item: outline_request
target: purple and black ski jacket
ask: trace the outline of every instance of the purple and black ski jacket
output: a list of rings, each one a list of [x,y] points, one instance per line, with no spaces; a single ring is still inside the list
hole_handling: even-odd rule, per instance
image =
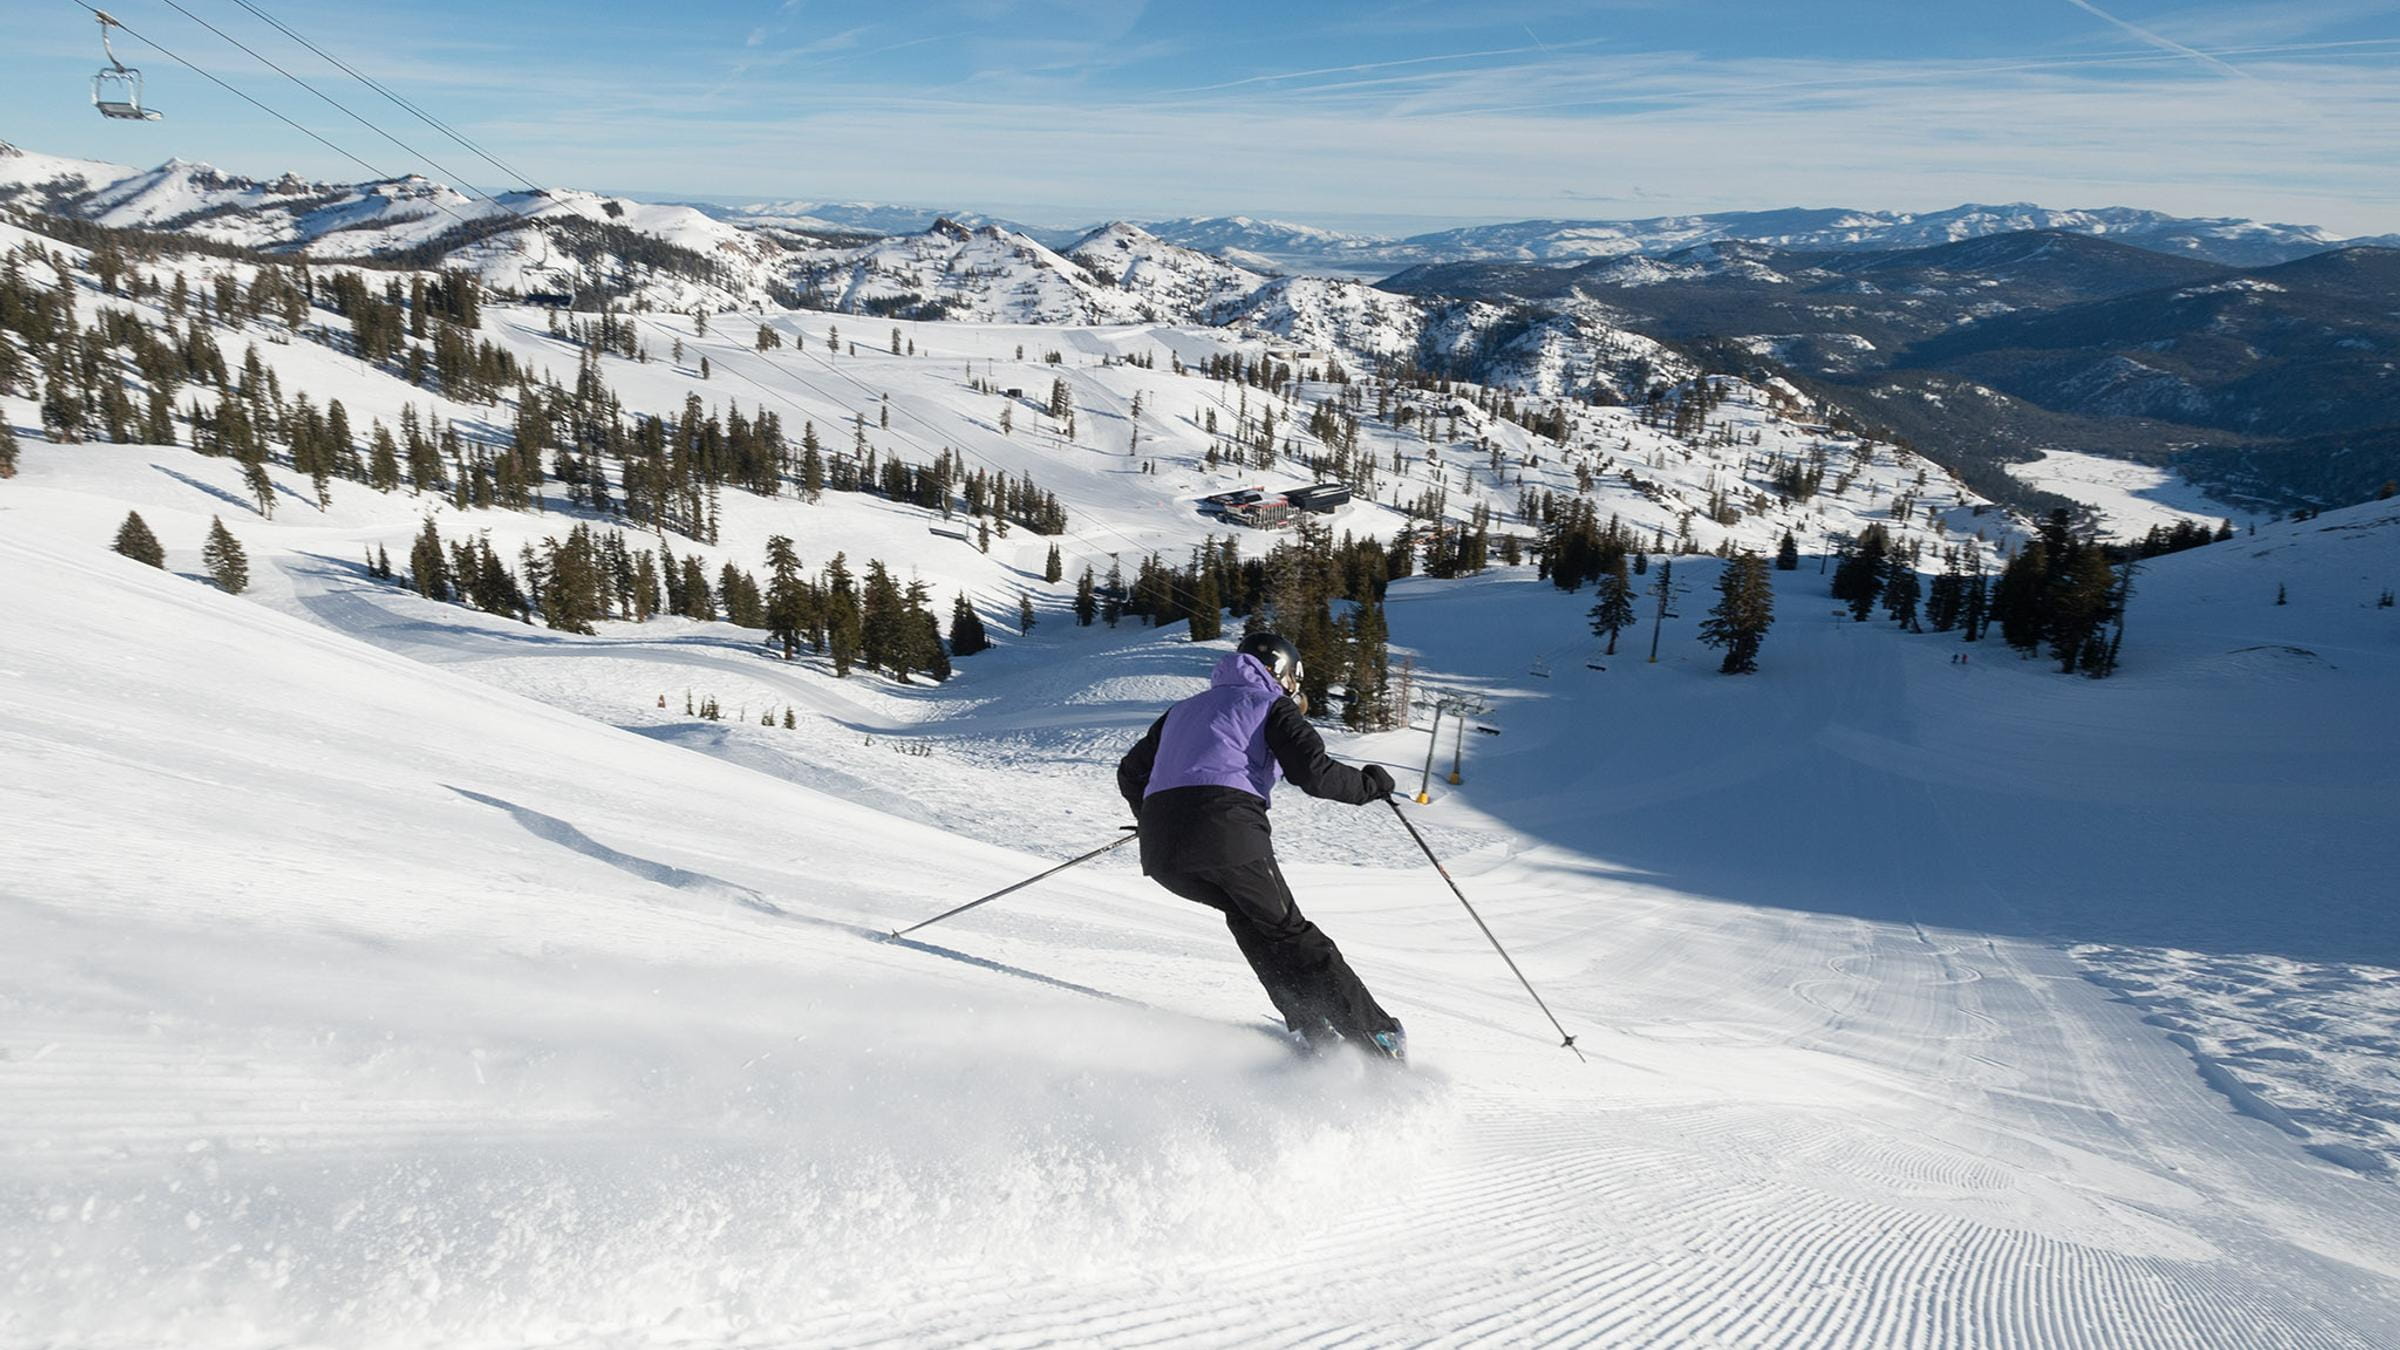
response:
[[[1321,738],[1260,660],[1237,651],[1218,661],[1208,690],[1180,702],[1158,718],[1118,765],[1118,785],[1140,825],[1142,859],[1145,873],[1188,872],[1240,865],[1274,856],[1267,813],[1274,783],[1283,778],[1310,795],[1360,805],[1381,795],[1368,775],[1329,758]]]

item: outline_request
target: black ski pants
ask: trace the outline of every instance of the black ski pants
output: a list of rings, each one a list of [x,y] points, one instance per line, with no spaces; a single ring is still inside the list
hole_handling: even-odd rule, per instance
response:
[[[1154,873],[1152,878],[1171,893],[1222,912],[1234,940],[1286,1023],[1314,1040],[1326,1024],[1346,1039],[1361,1040],[1399,1025],[1376,1002],[1329,936],[1302,915],[1273,858],[1226,867]]]

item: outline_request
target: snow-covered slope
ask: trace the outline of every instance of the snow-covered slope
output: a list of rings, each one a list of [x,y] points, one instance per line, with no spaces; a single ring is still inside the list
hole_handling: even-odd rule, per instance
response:
[[[1035,324],[1134,322],[1143,318],[1141,298],[1118,290],[1032,238],[990,226],[975,228],[940,219],[923,233],[885,239],[858,248],[810,255],[800,266],[798,288],[811,306],[847,312],[896,313],[911,317]]]
[[[2366,998],[2400,937],[2375,899],[2394,770],[2356,730],[2400,678],[2386,612],[2355,603],[2400,518],[2362,509],[2158,563],[2145,585],[2151,637],[2119,680],[2097,685],[1824,615],[1813,573],[1786,574],[1764,675],[1727,681],[1677,622],[1661,660],[1526,680],[1526,664],[1578,630],[1583,603],[1516,573],[1397,589],[1392,623],[1430,680],[1480,690],[1494,705],[1459,786],[1416,815],[1593,1059],[1567,1057],[1397,826],[1347,807],[1278,802],[1293,884],[1413,1030],[1419,1067],[1399,1077],[1348,1060],[1302,1065],[1254,1025],[1259,997],[1212,917],[1159,894],[1124,864],[1097,864],[897,946],[874,934],[1041,867],[1114,825],[1108,760],[1209,658],[1168,634],[1052,629],[918,710],[907,756],[872,750],[907,821],[825,792],[813,763],[861,725],[813,712],[800,731],[637,715],[627,697],[734,657],[691,645],[625,680],[626,634],[541,640],[315,566],[295,533],[261,555],[291,585],[359,601],[299,619],[100,552],[47,501],[18,505],[72,457],[40,446],[27,482],[0,485],[0,572],[17,598],[0,686],[0,955],[10,1016],[0,1026],[0,1334],[29,1344],[669,1344],[863,1340],[1548,1340],[1700,1343],[2378,1346],[2400,1335],[2400,1190],[2303,1151],[2336,1137],[2306,1108],[2284,1130],[2234,1111],[2171,1032],[2262,1101],[2280,1072],[2345,1063],[2272,1053],[2383,1035],[2373,1015],[2306,1026],[2331,981]],[[2206,1010],[2150,976],[2178,952],[2209,991],[2245,979],[2285,1039],[2210,1041]],[[1424,735],[1339,740],[1343,755],[1413,763]],[[2243,653],[2255,640],[2309,645],[2314,659]],[[2269,575],[2295,583],[2289,607],[2253,594]],[[812,679],[750,656],[768,685]],[[2261,830],[2259,776],[2284,785]]]
[[[1378,237],[1325,229],[1296,222],[1238,216],[1190,217],[1146,223],[1145,228],[1163,240],[1251,265],[1251,258],[1281,269],[1319,270],[1336,272],[1359,271],[1379,275],[1389,270],[1381,250],[1392,241]]]
[[[853,313],[899,313],[914,317],[1054,325],[1143,322],[1204,324],[1263,285],[1266,278],[1213,256],[1167,243],[1133,225],[1120,222],[1093,229],[1060,252],[1013,230],[941,220],[921,233],[880,240],[852,249],[820,251],[807,256],[799,271],[802,295],[818,307]]]
[[[175,160],[146,171],[19,153],[0,157],[0,198],[118,228],[180,233],[245,248],[323,258],[359,258],[406,254],[472,271],[494,287],[517,293],[640,295],[656,306],[680,309],[760,303],[781,280],[784,250],[767,236],[719,223],[691,207],[654,205],[568,189],[517,189],[487,199],[418,176],[354,185],[318,183],[287,175],[267,181],[226,173],[206,164]]]
[[[973,229],[988,227],[1025,235],[1057,247],[1079,236],[1083,231],[1048,229],[968,209],[937,209],[884,203],[788,200],[729,207],[703,207],[711,216],[744,227],[791,231],[806,234],[894,235],[921,233],[943,219]]]
[[[586,353],[544,310],[490,303],[477,333],[535,372],[594,370],[630,411],[737,404],[918,461],[942,448],[1060,493],[1069,582],[1039,581],[1046,539],[1017,532],[982,551],[936,512],[860,492],[801,501],[724,491],[716,544],[670,537],[677,554],[756,569],[769,534],[889,565],[985,611],[1001,641],[935,687],[773,659],[753,629],[666,618],[575,636],[420,598],[357,565],[433,522],[508,555],[589,516],[549,487],[542,515],[336,482],[326,507],[279,461],[272,520],[251,506],[239,463],[171,446],[48,443],[28,398],[0,395],[24,462],[0,487],[0,1011],[0,1341],[53,1346],[1258,1340],[2381,1345],[2400,1337],[2399,1089],[2400,951],[2379,851],[2400,790],[2382,719],[2400,679],[2389,589],[2400,502],[2354,508],[2155,562],[2138,582],[2123,672],[2106,683],[1832,614],[1814,558],[1777,578],[1779,614],[1757,677],[1724,679],[1693,633],[1717,564],[1686,555],[1656,664],[1597,650],[1578,596],[1517,570],[1394,585],[1387,617],[1419,685],[1483,698],[1461,781],[1410,812],[1588,1053],[1570,1058],[1394,821],[1282,794],[1276,836],[1298,895],[1412,1030],[1415,1071],[1292,1061],[1219,923],[1108,858],[897,945],[872,937],[1103,843],[1121,819],[1113,759],[1227,644],[1066,619],[1075,572],[1206,538],[1199,493],[1306,473],[1208,467],[1246,413],[1297,426],[1341,385],[1282,395],[1174,370],[1315,341],[1380,340],[1324,286],[1278,285],[1328,333],[906,322],[817,313],[641,316],[642,359]],[[1362,398],[1359,452],[1400,467],[1332,524],[1387,539],[1431,488],[1513,530],[1522,489],[1588,496],[1640,536],[1764,548],[1882,525],[1931,549],[2015,530],[1914,455],[1800,424],[1791,392],[1723,381],[1681,438],[1624,408],[1562,405],[1563,441],[1493,413],[1476,385]],[[316,310],[293,336],[271,321],[197,317],[232,360],[256,344],[289,398],[343,399],[357,428],[414,404],[476,439],[506,436],[511,408],[435,397],[339,350],[340,319]],[[252,591],[225,597],[193,576],[212,516],[251,550]],[[1332,737],[1335,753],[1413,773],[1430,748],[1424,729]],[[1770,459],[1823,456],[1826,490],[1787,504],[1763,490]],[[166,572],[103,551],[129,507],[165,541]],[[1005,389],[1057,379],[1078,409],[1078,438]],[[76,309],[166,319],[159,296],[105,297],[78,271]],[[248,281],[247,262],[152,263]]]
[[[127,167],[106,162],[68,158],[26,150],[0,140],[0,202],[44,209],[53,203],[78,198],[104,186],[131,176],[135,171]]]
[[[1237,304],[1267,281],[1261,274],[1193,249],[1176,246],[1134,225],[1119,221],[1095,229],[1067,249],[1065,255],[1083,265],[1090,274],[1143,299],[1147,317],[1155,321],[1204,322],[1230,305]]]

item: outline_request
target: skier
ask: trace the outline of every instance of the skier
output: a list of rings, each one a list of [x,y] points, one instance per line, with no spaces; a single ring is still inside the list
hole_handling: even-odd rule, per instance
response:
[[[1210,689],[1178,703],[1159,717],[1119,764],[1118,787],[1138,819],[1143,871],[1169,892],[1223,912],[1231,934],[1287,1025],[1316,1049],[1347,1041],[1375,1055],[1406,1061],[1403,1025],[1380,1007],[1327,935],[1301,913],[1276,863],[1267,816],[1270,790],[1280,776],[1313,796],[1362,805],[1385,800],[1395,783],[1381,765],[1353,768],[1331,760],[1298,699],[1303,670],[1298,648],[1278,635],[1258,632],[1215,665]]]

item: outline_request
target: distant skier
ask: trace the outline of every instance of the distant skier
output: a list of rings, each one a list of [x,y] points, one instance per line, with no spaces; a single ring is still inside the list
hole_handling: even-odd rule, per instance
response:
[[[1210,689],[1178,703],[1158,719],[1119,763],[1119,789],[1138,819],[1143,870],[1166,890],[1222,912],[1237,944],[1289,1028],[1319,1048],[1340,1041],[1404,1062],[1407,1046],[1402,1025],[1379,1006],[1329,937],[1302,915],[1276,863],[1267,816],[1270,790],[1280,776],[1312,796],[1361,805],[1383,801],[1394,788],[1393,778],[1382,766],[1350,767],[1331,760],[1298,699],[1303,667],[1297,648],[1277,634],[1252,634],[1215,666]]]

